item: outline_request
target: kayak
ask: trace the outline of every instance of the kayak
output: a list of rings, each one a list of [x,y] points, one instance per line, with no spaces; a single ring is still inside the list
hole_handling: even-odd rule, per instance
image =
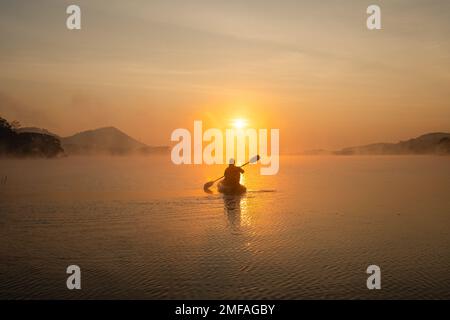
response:
[[[246,187],[240,184],[235,186],[236,185],[231,186],[224,184],[222,181],[218,183],[218,187],[217,187],[219,192],[224,194],[227,195],[239,195],[245,193],[247,189],[246,188]]]
[[[240,184],[235,186],[236,185],[230,186],[225,184],[221,181],[222,182],[219,182],[217,187],[219,192],[224,194],[227,195],[239,195],[245,193],[247,189],[246,188],[246,187]]]

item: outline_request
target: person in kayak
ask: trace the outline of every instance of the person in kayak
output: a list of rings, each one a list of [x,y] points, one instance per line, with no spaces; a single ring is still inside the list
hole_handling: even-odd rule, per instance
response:
[[[223,181],[225,185],[230,186],[239,186],[240,184],[240,175],[244,173],[244,171],[241,167],[237,167],[236,168],[234,159],[230,159],[229,164],[224,173],[224,177],[225,177]]]

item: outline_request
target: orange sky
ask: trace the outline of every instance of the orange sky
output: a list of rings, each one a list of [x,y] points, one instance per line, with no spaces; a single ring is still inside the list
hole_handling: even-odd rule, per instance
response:
[[[226,126],[231,118],[245,117],[253,127],[280,128],[281,150],[288,152],[319,148],[331,149],[380,141],[397,141],[433,131],[450,131],[450,105],[450,23],[448,17],[450,1],[376,1],[381,6],[383,31],[370,31],[365,28],[366,8],[373,1],[252,1],[248,0],[214,1],[107,1],[41,1],[5,0],[0,3],[0,115],[10,120],[17,119],[24,125],[43,127],[62,135],[103,126],[115,126],[149,145],[169,144],[171,131],[179,127],[191,127],[194,119],[219,127]],[[74,2],[82,7],[82,31],[68,31],[65,26],[65,7]]]

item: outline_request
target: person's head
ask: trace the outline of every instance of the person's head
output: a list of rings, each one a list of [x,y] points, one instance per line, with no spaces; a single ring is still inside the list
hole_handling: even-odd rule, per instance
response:
[[[229,161],[229,166],[234,166],[235,164],[235,160],[232,158],[230,158]]]

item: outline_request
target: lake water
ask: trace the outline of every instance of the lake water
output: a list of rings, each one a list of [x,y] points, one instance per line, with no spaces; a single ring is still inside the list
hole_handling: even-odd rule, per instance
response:
[[[7,175],[8,179],[0,188],[0,298],[38,298],[213,299],[408,298],[450,298],[450,158],[420,156],[404,157],[313,157],[281,157],[279,174],[275,176],[260,176],[258,166],[246,167],[245,182],[250,192],[241,197],[229,198],[216,194],[206,195],[201,188],[205,182],[222,174],[223,167],[173,166],[165,156],[135,158],[118,157],[92,158],[69,158],[53,160],[0,160],[0,176]],[[82,275],[82,290],[69,291],[66,287],[66,267],[72,264],[80,265]],[[372,264],[380,266],[382,274],[382,290],[368,290],[366,286],[366,268]]]

